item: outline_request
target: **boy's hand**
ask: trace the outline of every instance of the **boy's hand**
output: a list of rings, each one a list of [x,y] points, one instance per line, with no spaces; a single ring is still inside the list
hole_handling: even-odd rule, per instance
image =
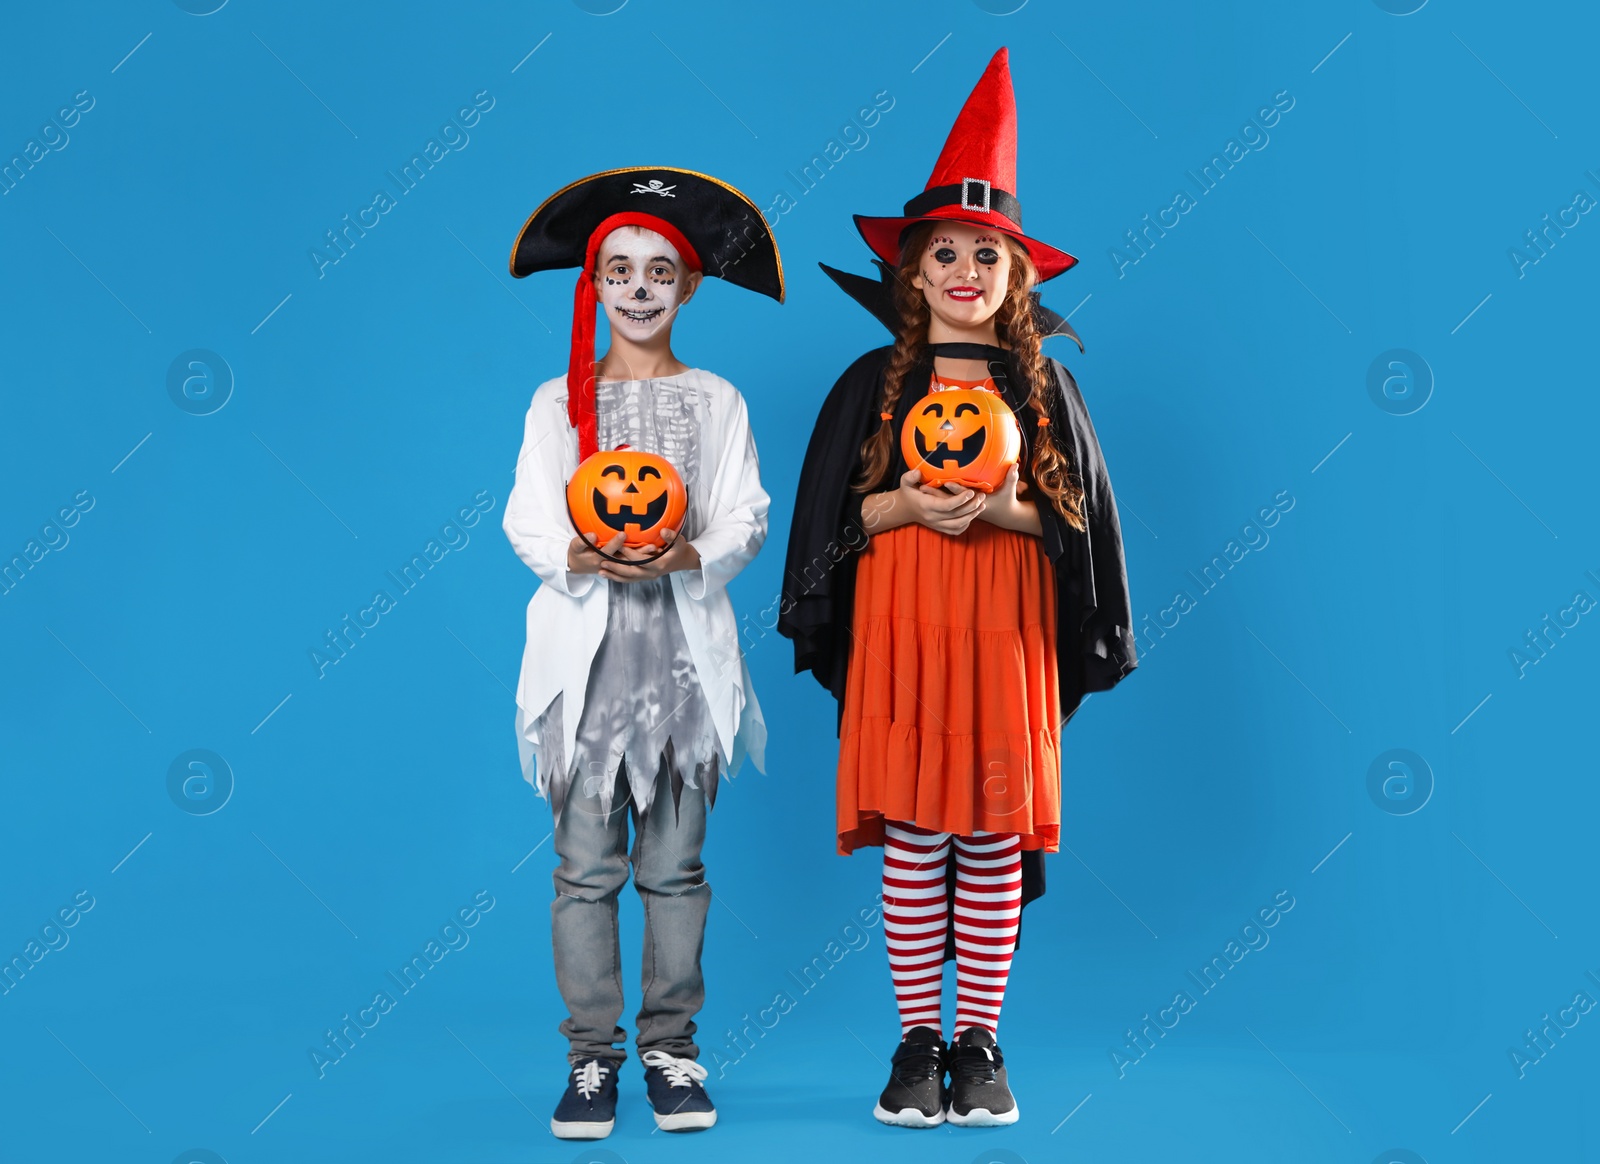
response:
[[[605,561],[598,553],[593,552],[596,542],[592,534],[575,536],[569,544],[567,555],[567,568],[569,572],[579,574],[596,574],[601,572],[600,567]],[[622,549],[624,542],[624,534],[619,532],[602,548],[607,553],[616,554]]]
[[[621,535],[606,547],[606,552],[629,559],[629,563],[615,562],[593,556],[599,561],[599,572],[601,576],[615,582],[632,582],[658,577],[672,572],[699,569],[700,556],[690,541],[669,530],[662,535],[669,548],[665,552],[653,557],[654,551],[646,548],[636,549],[620,545]]]

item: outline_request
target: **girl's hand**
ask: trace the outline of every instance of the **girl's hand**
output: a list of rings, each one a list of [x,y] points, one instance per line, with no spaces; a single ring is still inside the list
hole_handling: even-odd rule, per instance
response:
[[[1019,466],[1014,464],[1010,469],[1002,485],[989,495],[989,503],[978,516],[994,525],[1034,535],[1043,535],[1036,503],[1018,498]]]
[[[939,488],[923,485],[920,470],[912,469],[902,476],[900,486],[895,492],[895,505],[905,507],[909,519],[951,536],[963,534],[972,521],[986,510],[987,500],[981,492],[952,484]]]
[[[672,572],[698,569],[701,561],[698,552],[689,540],[680,537],[678,531],[664,531],[663,540],[669,547],[657,556],[655,550],[630,548],[621,544],[622,534],[606,547],[608,553],[629,559],[629,564],[598,559],[600,576],[615,582],[633,582],[659,577]]]

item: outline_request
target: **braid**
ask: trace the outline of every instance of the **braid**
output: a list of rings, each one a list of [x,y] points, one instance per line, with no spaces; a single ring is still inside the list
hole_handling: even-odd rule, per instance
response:
[[[931,314],[924,294],[911,283],[918,272],[923,251],[937,224],[930,222],[917,225],[907,236],[892,290],[892,299],[900,322],[893,351],[885,372],[880,412],[892,417],[907,376],[919,362],[925,359]],[[890,466],[894,445],[893,421],[886,417],[863,444],[860,454],[861,468],[852,487],[858,492],[871,492],[881,484]]]
[[[1031,293],[1037,271],[1022,245],[1012,242],[1012,275],[1007,295],[996,314],[997,332],[1010,346],[1017,366],[1029,386],[1028,404],[1041,419],[1050,418],[1049,389],[1054,380],[1042,351],[1042,340],[1035,322]],[[1047,424],[1038,426],[1032,440],[1030,465],[1034,484],[1048,497],[1053,507],[1075,528],[1083,532],[1087,527],[1083,514],[1084,491],[1073,475],[1071,462]]]
[[[861,468],[852,487],[859,492],[870,492],[881,484],[892,459],[894,429],[891,420],[908,374],[926,357],[930,312],[924,293],[912,285],[928,242],[938,224],[932,221],[918,224],[906,234],[891,294],[900,324],[885,375],[879,413],[887,414],[861,447]],[[1031,291],[1037,280],[1037,270],[1023,246],[1007,237],[1012,260],[1008,291],[995,316],[997,335],[1011,348],[1017,368],[1029,387],[1028,404],[1041,419],[1050,418],[1050,389],[1053,383],[1034,316]],[[1081,531],[1087,529],[1083,513],[1084,492],[1073,473],[1072,463],[1046,423],[1025,439],[1031,451],[1031,480],[1069,524]]]

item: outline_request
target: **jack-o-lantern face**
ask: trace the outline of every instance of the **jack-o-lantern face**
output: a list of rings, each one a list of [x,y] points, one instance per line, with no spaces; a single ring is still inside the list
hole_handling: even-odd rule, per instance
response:
[[[680,531],[687,507],[686,489],[680,475],[666,459],[654,454],[624,448],[597,452],[580,463],[567,486],[567,504],[572,521],[580,534],[592,534],[598,546],[604,546],[619,533],[625,534],[625,545],[633,548],[660,547],[665,529]]]
[[[992,492],[1004,482],[1007,472],[1020,456],[1022,437],[1013,413],[997,393],[981,388],[950,388],[933,391],[913,406],[901,432],[901,450],[908,467],[922,471],[923,483],[937,487],[952,482],[985,492]]]

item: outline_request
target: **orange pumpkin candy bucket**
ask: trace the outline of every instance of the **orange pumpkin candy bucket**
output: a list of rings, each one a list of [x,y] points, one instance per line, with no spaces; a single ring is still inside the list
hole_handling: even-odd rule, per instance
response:
[[[661,539],[665,530],[681,531],[687,508],[687,493],[681,476],[665,457],[623,446],[611,451],[597,451],[578,465],[566,487],[566,499],[569,516],[578,534],[593,537],[595,552],[613,561],[637,563],[638,559],[625,559],[606,554],[602,548],[619,533],[625,535],[624,545],[633,550],[656,546],[658,557],[670,547]]]
[[[923,483],[936,488],[951,482],[990,494],[1000,487],[1022,452],[1021,432],[1012,410],[998,394],[985,388],[944,388],[931,392],[913,406],[901,430],[901,451],[908,468],[921,471]]]

